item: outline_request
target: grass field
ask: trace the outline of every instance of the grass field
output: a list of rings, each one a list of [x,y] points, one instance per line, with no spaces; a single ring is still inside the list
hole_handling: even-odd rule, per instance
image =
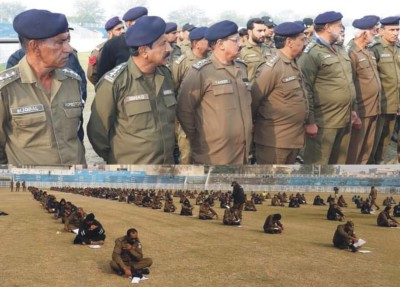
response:
[[[197,219],[198,205],[194,211],[197,217],[186,217],[112,201],[54,192],[58,200],[64,197],[89,212],[94,212],[106,231],[107,237],[105,245],[100,249],[72,245],[73,234],[62,231],[62,224],[45,212],[29,193],[11,193],[6,189],[0,189],[0,211],[9,212],[9,216],[0,216],[1,253],[0,286],[131,286],[130,280],[111,273],[109,265],[115,238],[123,236],[129,227],[137,228],[143,245],[144,255],[154,260],[148,280],[140,282],[141,286],[346,286],[398,286],[400,244],[400,229],[390,228],[380,228],[376,226],[376,215],[361,215],[351,202],[351,194],[344,196],[350,207],[344,209],[345,214],[354,221],[357,235],[367,241],[364,248],[373,252],[368,254],[353,253],[332,248],[332,237],[338,223],[325,220],[327,207],[307,205],[297,209],[285,207],[272,207],[268,201],[262,205],[257,205],[258,212],[244,212],[242,227],[223,226],[221,220],[203,221]],[[285,231],[280,235],[263,234],[262,228],[266,215],[281,212]],[[216,205],[215,209],[222,219],[223,210]],[[307,194],[307,198],[310,203],[315,194]],[[379,195],[378,204],[382,203],[384,195]],[[400,200],[400,196],[395,196],[396,201]]]

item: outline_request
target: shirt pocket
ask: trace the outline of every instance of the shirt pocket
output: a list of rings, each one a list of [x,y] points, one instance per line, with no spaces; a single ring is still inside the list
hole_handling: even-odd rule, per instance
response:
[[[37,113],[28,114],[13,116],[12,119],[13,132],[16,137],[17,143],[19,146],[28,148],[33,147],[38,147],[49,146],[51,145],[50,141],[49,128],[47,121],[46,114],[43,112]]]
[[[232,84],[225,84],[223,85],[214,85],[213,88],[213,92],[215,99],[215,109],[218,110],[223,110],[232,109],[236,108],[236,102],[233,96],[234,94],[233,88]]]
[[[127,126],[123,127],[127,133],[134,135],[136,132],[154,127],[154,121],[151,104],[150,100],[141,100],[137,101],[132,101],[125,103],[125,112],[128,118]]]
[[[175,122],[176,108],[177,103],[176,99],[174,95],[170,95],[168,96],[163,96],[163,101],[166,108],[166,114],[167,122],[169,123],[173,123]]]
[[[80,121],[81,119],[82,113],[82,109],[81,107],[77,107],[69,108],[64,107],[65,121],[63,121],[62,125],[64,128],[64,136],[66,140],[76,139]]]

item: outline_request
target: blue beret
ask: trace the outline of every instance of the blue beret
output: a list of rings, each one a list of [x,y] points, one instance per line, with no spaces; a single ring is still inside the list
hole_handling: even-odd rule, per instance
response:
[[[398,16],[391,16],[393,17],[388,17],[380,20],[380,23],[383,25],[389,25],[398,26],[400,21],[400,17]]]
[[[312,26],[314,23],[313,19],[311,18],[304,18],[302,22],[303,22],[306,27]]]
[[[331,11],[329,11],[318,15],[315,19],[314,22],[316,25],[323,25],[323,24],[335,22],[340,20],[344,17],[343,16],[340,12]]]
[[[267,16],[264,16],[261,18],[263,22],[264,22],[267,27],[274,27],[277,25],[273,22],[272,18],[271,18]]]
[[[122,23],[122,21],[119,17],[115,16],[116,17],[113,17],[106,22],[105,26],[105,30],[108,31],[112,29],[117,25],[121,23]]]
[[[189,32],[193,30],[195,28],[196,28],[193,24],[189,23],[187,23],[183,25],[182,30],[183,31],[189,31]]]
[[[27,10],[19,14],[14,18],[13,23],[13,27],[19,36],[29,39],[45,39],[53,37],[59,34],[64,33],[68,31],[68,22],[64,14],[55,13],[45,10],[30,9],[32,10]]]
[[[146,16],[138,19],[135,24],[131,26],[127,29],[125,38],[126,42],[129,47],[138,47],[150,44],[156,41],[161,35],[165,34],[166,23],[162,18],[155,16]]]
[[[195,40],[199,40],[203,39],[208,28],[206,27],[197,27],[191,31],[189,35],[189,39],[192,41]]]
[[[354,27],[363,30],[368,30],[374,28],[379,21],[380,18],[378,16],[370,15],[368,16],[364,16],[364,17],[359,19],[355,19],[352,24],[353,26]]]
[[[123,16],[123,20],[126,21],[133,21],[138,19],[139,18],[148,14],[148,12],[147,8],[138,6],[140,7],[136,7],[132,8],[126,12]]]
[[[166,25],[165,33],[167,34],[173,32],[173,31],[177,31],[177,24],[174,22],[167,22]]]
[[[286,22],[282,23],[275,27],[274,32],[276,35],[285,36],[292,36],[297,35],[304,32],[305,28],[303,23],[300,21],[303,24],[293,22]]]
[[[209,41],[215,41],[219,39],[223,39],[226,38],[231,35],[239,33],[238,32],[238,26],[233,22],[229,20],[224,20],[214,24],[208,28],[205,34],[205,38]]]
[[[292,22],[302,26],[306,27],[305,23],[303,21],[300,20]]]

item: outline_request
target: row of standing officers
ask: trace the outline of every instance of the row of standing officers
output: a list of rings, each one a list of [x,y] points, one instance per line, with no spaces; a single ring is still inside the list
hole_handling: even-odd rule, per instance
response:
[[[347,50],[336,44],[343,32],[342,13],[330,11],[318,15],[314,21],[315,37],[309,45],[302,24],[286,22],[274,27],[274,47],[265,48],[263,24],[256,19],[248,25],[249,39],[243,47],[236,23],[228,20],[219,22],[207,28],[203,27],[192,29],[191,50],[182,56],[173,58],[172,73],[166,66],[173,50],[168,40],[167,25],[160,17],[142,15],[121,36],[129,52],[129,60],[116,66],[102,76],[96,86],[96,93],[87,129],[89,139],[94,149],[107,163],[148,164],[168,164],[174,162],[175,126],[181,127],[190,145],[187,164],[247,164],[250,154],[255,152],[256,162],[260,164],[292,164],[305,143],[304,158],[306,163],[334,164],[353,163],[380,163],[392,132],[398,107],[400,86],[400,57],[397,39],[399,32],[399,17],[389,17],[381,20],[373,15],[355,20],[356,36],[350,43]],[[29,10],[18,15],[14,21],[14,27],[25,45],[27,55],[17,66],[0,74],[0,88],[2,99],[0,103],[1,121],[0,161],[4,163],[21,164],[77,164],[85,162],[82,143],[73,136],[76,120],[83,108],[72,91],[79,91],[79,77],[69,70],[61,69],[71,48],[67,42],[68,24],[62,14],[51,13],[44,18],[42,10]],[[29,27],[33,21],[46,21],[47,17],[54,25],[38,32]],[[52,64],[46,66],[35,48],[54,55]],[[380,38],[374,41],[379,21]],[[260,62],[255,61],[258,51],[262,51]],[[112,43],[113,38],[104,45],[102,59],[107,45]],[[191,68],[182,65],[192,64]]]

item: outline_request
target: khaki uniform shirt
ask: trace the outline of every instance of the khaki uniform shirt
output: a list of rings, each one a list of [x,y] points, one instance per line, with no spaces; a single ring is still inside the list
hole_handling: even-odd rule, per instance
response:
[[[185,40],[177,44],[181,49],[181,53],[183,54],[187,52],[189,50],[191,50],[191,42],[189,40]]]
[[[235,61],[233,65],[226,66],[222,64],[212,55],[209,59],[203,60],[195,64],[183,81],[178,99],[178,110],[177,115],[182,127],[190,141],[192,152],[192,159],[194,164],[242,164],[247,162],[247,158],[250,151],[252,125],[250,88],[248,84],[246,67],[244,63]]]
[[[84,148],[77,135],[80,118],[83,106],[80,91],[80,84],[81,78],[76,73],[69,69],[57,69],[53,71],[53,78],[51,84],[51,92],[49,96],[36,78],[25,57],[16,66],[0,74],[0,164],[28,165],[85,164],[85,153]]]
[[[182,52],[180,47],[175,43],[170,43],[172,48],[172,52],[171,52],[169,57],[168,60],[168,67],[171,68],[173,64],[174,59],[175,60],[182,55]]]
[[[96,95],[92,105],[92,111],[87,130],[89,139],[96,153],[100,156],[109,164],[173,164],[173,151],[175,144],[174,125],[176,102],[171,73],[165,66],[158,66],[155,72],[154,87],[148,84],[146,79],[131,58],[125,63],[121,64],[106,74],[97,86]]]
[[[128,237],[124,236],[123,237],[117,238],[115,241],[115,245],[113,250],[112,259],[114,261],[122,268],[130,268],[132,263],[137,262],[138,262],[143,259],[143,255],[142,246],[138,238],[134,244],[133,244],[131,249],[126,249],[126,245],[128,244],[127,238]]]
[[[87,69],[87,77],[92,84],[94,85],[98,82],[97,67],[97,62],[99,61],[103,47],[106,42],[106,41],[96,46],[96,48],[92,51],[90,56],[89,57],[89,61]]]
[[[265,44],[257,45],[259,44],[254,45],[248,41],[246,41],[240,52],[240,59],[244,61],[247,65],[248,77],[250,83],[254,80],[257,68],[263,61],[265,61],[266,57],[270,56],[272,55],[270,47],[269,49]]]
[[[173,62],[172,67],[172,73],[175,85],[176,92],[179,88],[182,82],[188,71],[189,71],[193,64],[201,60],[202,60],[202,58],[198,58],[193,54],[192,50],[188,50],[185,54],[182,55]]]
[[[304,124],[307,118],[307,111],[308,107],[304,85],[302,78],[301,72],[295,60],[290,60],[278,50],[276,55],[270,58],[265,64],[261,65],[261,74],[255,81],[252,87],[252,114],[255,119],[254,134],[254,141],[258,144],[266,146],[282,148],[303,148],[305,140],[305,131]]]
[[[334,51],[323,44],[319,38],[317,41],[309,44],[300,58],[299,62],[305,81],[309,105],[309,109],[308,124],[316,124],[320,127],[325,128],[342,128],[348,126],[350,122],[352,103],[355,99],[355,89],[352,77],[352,69],[350,59],[348,55],[344,49],[340,48]]]
[[[350,41],[347,47],[351,61],[353,72],[353,76],[356,92],[356,111],[359,117],[369,117],[378,115],[380,112],[380,95],[381,85],[375,57],[369,50],[360,48],[354,41]]]
[[[400,86],[400,45],[396,43],[394,46],[392,46],[386,43],[381,38],[378,41],[371,45],[370,49],[374,54],[377,61],[378,69],[382,85],[381,110],[381,114],[396,114],[399,108]]]

